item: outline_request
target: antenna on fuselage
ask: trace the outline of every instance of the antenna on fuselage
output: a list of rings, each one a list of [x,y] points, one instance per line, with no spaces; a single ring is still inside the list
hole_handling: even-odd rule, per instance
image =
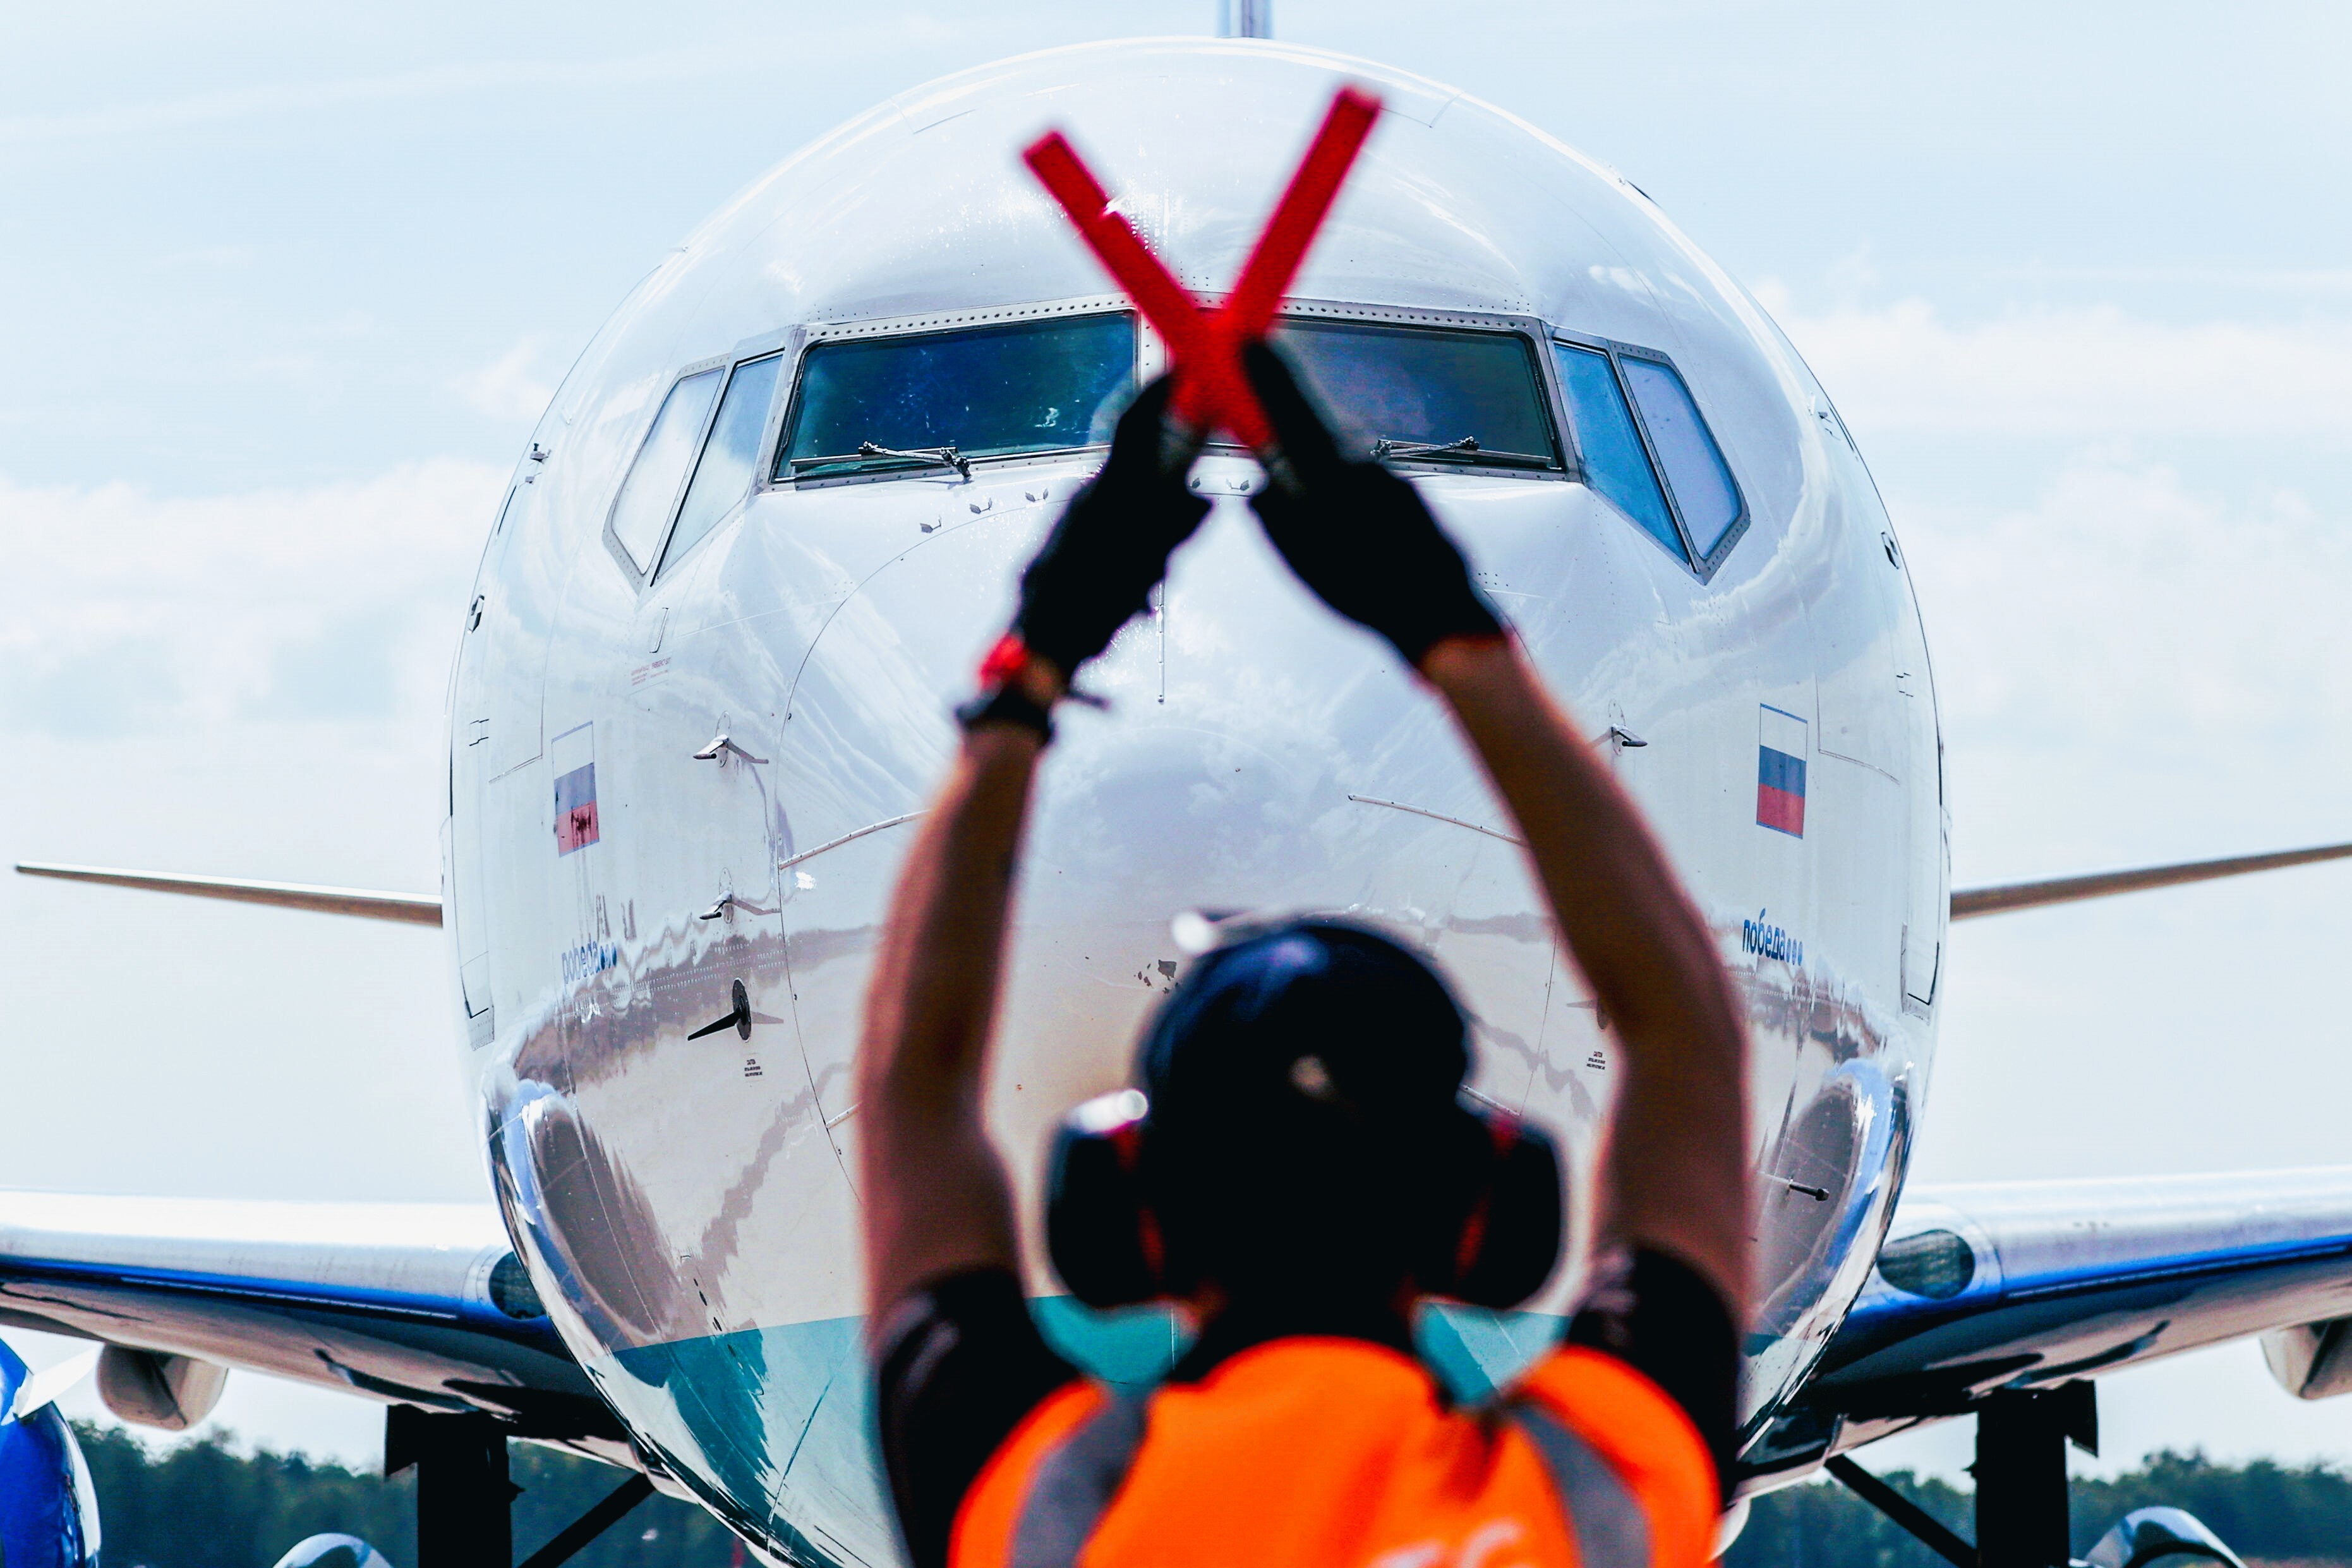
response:
[[[1270,38],[1272,35],[1272,0],[1219,0],[1219,36],[1228,37]]]

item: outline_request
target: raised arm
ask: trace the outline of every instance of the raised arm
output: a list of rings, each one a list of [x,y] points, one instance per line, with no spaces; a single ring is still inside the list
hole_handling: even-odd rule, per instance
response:
[[[1544,688],[1516,642],[1455,637],[1431,646],[1419,667],[1442,695],[1522,832],[1557,924],[1617,1039],[1623,1071],[1609,1143],[1602,1224],[1622,1239],[1670,1250],[1706,1274],[1733,1303],[1745,1302],[1748,1273],[1744,1028],[1711,936],[1633,803]]]
[[[869,1309],[877,1314],[925,1281],[971,1268],[1013,1264],[1018,1252],[1006,1173],[982,1125],[987,1053],[1021,836],[1044,734],[1008,721],[976,726],[967,734],[948,779],[924,818],[896,889],[871,984],[856,1065],[860,1176]]]
[[[1145,390],[1121,421],[1105,471],[1074,500],[1024,574],[1014,623],[982,666],[980,696],[958,711],[965,734],[951,771],[926,815],[895,889],[866,1001],[856,1069],[864,1251],[873,1321],[911,1289],[951,1272],[1017,1263],[1016,1226],[1004,1165],[986,1134],[983,1112],[989,1054],[1019,849],[1037,761],[1051,734],[1049,710],[1083,663],[1100,652],[1162,577],[1170,553],[1196,529],[1208,505],[1184,489],[1181,469],[1163,465],[1164,382]]]
[[[1337,611],[1390,639],[1441,695],[1519,827],[1558,928],[1615,1034],[1622,1071],[1600,1207],[1605,1230],[1622,1241],[1668,1250],[1708,1276],[1738,1312],[1748,1298],[1745,1031],[1710,934],[1635,806],[1552,698],[1471,580],[1465,564],[1411,485],[1372,463],[1347,462],[1277,357],[1261,345],[1247,355],[1252,378],[1282,446],[1270,458],[1276,481],[1255,505],[1272,541],[1301,578]]]

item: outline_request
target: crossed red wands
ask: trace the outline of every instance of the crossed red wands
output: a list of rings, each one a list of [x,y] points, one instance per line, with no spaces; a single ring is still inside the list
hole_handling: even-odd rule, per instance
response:
[[[1024,151],[1024,162],[1068,216],[1087,244],[1165,341],[1180,377],[1171,410],[1181,421],[1203,433],[1220,426],[1253,449],[1268,446],[1273,434],[1243,374],[1238,352],[1265,332],[1371,129],[1381,106],[1378,98],[1355,87],[1341,88],[1256,243],[1224,305],[1206,308],[1178,281],[1121,213],[1061,132],[1049,132]]]

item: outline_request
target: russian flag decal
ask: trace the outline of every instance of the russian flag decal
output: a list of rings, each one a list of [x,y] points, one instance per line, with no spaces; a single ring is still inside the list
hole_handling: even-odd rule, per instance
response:
[[[1759,825],[1801,838],[1804,832],[1809,727],[1804,720],[1769,705],[1762,705],[1759,713],[1759,760],[1756,820]]]
[[[557,737],[551,746],[551,759],[557,770],[553,786],[554,830],[559,858],[598,842],[600,837],[593,744],[593,726],[583,725]]]

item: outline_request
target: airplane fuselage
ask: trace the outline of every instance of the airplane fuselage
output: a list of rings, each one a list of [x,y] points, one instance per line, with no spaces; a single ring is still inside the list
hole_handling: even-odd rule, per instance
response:
[[[863,990],[895,867],[954,741],[947,710],[1008,611],[1018,566],[1102,456],[1097,413],[1164,359],[1016,163],[1035,130],[1065,124],[1189,287],[1225,288],[1322,101],[1340,79],[1368,81],[1389,107],[1303,276],[1284,328],[1336,402],[1396,420],[1492,418],[1514,438],[1400,464],[1449,526],[1549,680],[1649,813],[1709,920],[1749,1009],[1763,1306],[1749,1343],[1744,1418],[1760,1431],[1859,1291],[1899,1186],[1927,1080],[1948,887],[1934,689],[1901,551],[1858,454],[1826,396],[1758,305],[1623,181],[1499,111],[1411,76],[1270,44],[1162,41],[1074,49],[998,64],[902,96],[786,161],[661,263],[585,352],[533,436],[486,551],[454,681],[446,878],[458,1004],[501,1205],[557,1328],[646,1450],[682,1485],[778,1553],[887,1562],[898,1550],[867,1445],[850,1068]],[[1163,598],[1087,677],[1109,707],[1065,716],[1031,830],[991,1111],[1031,1205],[1047,1129],[1070,1103],[1123,1084],[1139,1021],[1181,974],[1170,920],[1186,910],[1347,910],[1420,942],[1451,975],[1478,1023],[1475,1093],[1560,1129],[1585,1164],[1617,1071],[1612,1037],[1555,937],[1501,811],[1434,705],[1387,649],[1314,604],[1265,543],[1246,506],[1263,474],[1242,452],[1213,447],[1194,471],[1213,514],[1175,562]],[[1424,1325],[1430,1356],[1465,1385],[1507,1373],[1548,1321],[1445,1310]],[[1097,1319],[1052,1299],[1040,1308],[1061,1342],[1110,1376],[1148,1377],[1171,1353],[1165,1318]],[[857,455],[857,435],[907,452],[950,410],[963,460]],[[1577,1289],[1572,1264],[1531,1308],[1557,1313]],[[1058,1294],[1032,1238],[1032,1293]],[[1373,429],[1425,442],[1477,431]]]

